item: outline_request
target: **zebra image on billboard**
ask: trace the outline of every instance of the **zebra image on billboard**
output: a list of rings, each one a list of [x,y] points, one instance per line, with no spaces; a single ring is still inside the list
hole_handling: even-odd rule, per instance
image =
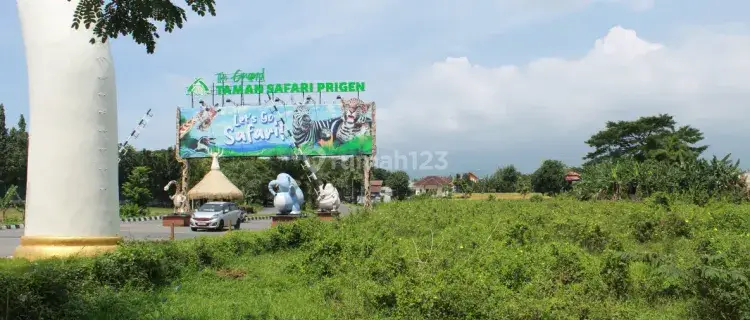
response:
[[[296,144],[305,155],[317,156],[373,155],[374,102],[366,102],[356,99],[351,99],[329,104],[309,104],[265,106],[212,106],[203,103],[197,108],[183,107],[179,108],[179,154],[181,158],[199,158],[210,157],[211,153],[217,152],[226,157],[258,157],[293,156]]]

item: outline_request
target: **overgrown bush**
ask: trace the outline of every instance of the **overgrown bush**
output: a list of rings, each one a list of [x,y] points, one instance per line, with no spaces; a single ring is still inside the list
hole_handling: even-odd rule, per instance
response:
[[[141,217],[146,216],[150,213],[147,207],[142,207],[134,203],[126,203],[120,206],[120,217],[128,218],[137,217]]]
[[[651,197],[663,198],[667,195],[673,195],[683,200],[694,204],[703,206],[712,201],[730,200],[736,204],[748,199],[744,180],[740,178],[742,171],[739,167],[739,161],[732,163],[728,155],[720,160],[714,156],[712,160],[700,159],[690,159],[677,163],[663,161],[649,160],[641,162],[631,159],[622,159],[614,161],[605,161],[595,164],[586,166],[581,173],[581,181],[574,185],[573,192],[579,200],[600,199],[618,200],[623,199],[643,199]]]
[[[304,292],[296,301],[310,302],[303,308],[280,315],[290,304],[285,300],[261,310],[246,304],[235,306],[245,314],[265,314],[266,318],[347,319],[615,319],[747,319],[750,315],[750,242],[748,238],[750,206],[713,202],[704,207],[682,203],[672,203],[670,211],[645,203],[623,202],[584,202],[554,199],[538,203],[519,201],[461,201],[445,199],[393,202],[328,223],[309,218],[262,232],[232,232],[226,236],[167,242],[131,242],[114,252],[96,258],[57,260],[29,263],[14,260],[0,261],[0,286],[9,308],[0,303],[0,314],[8,313],[11,319],[97,319],[116,314],[135,319],[150,318],[158,305],[171,312],[156,318],[202,318],[178,307],[187,303],[221,303],[214,300],[239,282],[210,285],[192,283],[192,290],[207,298],[202,301],[186,301],[171,288],[208,272],[232,265],[247,268],[249,285],[262,294]],[[252,274],[267,260],[280,264],[278,268],[263,274]]]

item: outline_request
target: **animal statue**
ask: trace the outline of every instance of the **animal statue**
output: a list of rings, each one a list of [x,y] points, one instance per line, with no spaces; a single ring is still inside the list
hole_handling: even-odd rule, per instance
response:
[[[184,194],[182,193],[175,180],[171,180],[168,184],[164,186],[164,191],[168,191],[171,186],[174,185],[176,186],[175,193],[169,197],[173,202],[174,209],[173,213],[184,213],[184,205],[186,198]]]
[[[386,203],[391,201],[392,195],[392,189],[388,187],[383,187],[381,190],[381,194],[382,194],[381,198],[381,202],[382,202]]]
[[[318,199],[319,209],[322,211],[326,211],[337,212],[339,207],[341,203],[338,191],[332,184],[327,182],[323,181],[323,184],[319,188]]]
[[[280,214],[299,214],[301,211],[301,206],[304,202],[304,196],[301,189],[295,180],[288,174],[281,173],[277,175],[276,179],[269,182],[268,187],[269,192],[274,196],[274,205]]]

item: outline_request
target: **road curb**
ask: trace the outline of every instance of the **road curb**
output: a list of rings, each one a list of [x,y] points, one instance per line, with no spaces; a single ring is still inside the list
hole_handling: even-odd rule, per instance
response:
[[[248,216],[246,215],[243,222],[248,222],[258,220],[268,220],[272,218],[272,216]]]
[[[24,228],[24,224],[13,224],[11,225],[0,225],[0,230],[9,230],[22,229]]]
[[[140,222],[147,221],[162,220],[162,216],[149,216],[151,217],[147,217],[125,218],[120,218],[121,222]],[[24,224],[13,224],[9,225],[0,225],[0,230],[9,230],[24,229]]]
[[[138,222],[147,221],[162,220],[162,217],[164,216],[148,216],[150,217],[145,217],[127,218],[123,218],[122,217],[121,222]]]

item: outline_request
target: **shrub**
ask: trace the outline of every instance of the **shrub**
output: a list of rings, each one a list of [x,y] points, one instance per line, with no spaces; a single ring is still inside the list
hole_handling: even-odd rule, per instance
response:
[[[140,206],[134,203],[127,203],[120,206],[120,216],[127,218],[148,216],[149,212],[148,208]]]
[[[397,202],[354,214],[332,223],[309,218],[261,232],[237,231],[223,236],[159,242],[138,241],[125,243],[117,251],[92,258],[50,260],[32,263],[0,259],[0,299],[0,314],[11,319],[106,319],[116,312],[120,318],[203,318],[184,311],[184,305],[205,302],[175,298],[176,279],[196,293],[215,299],[231,294],[225,284],[208,285],[195,279],[222,269],[244,267],[258,294],[295,294],[295,301],[311,304],[289,312],[289,302],[257,302],[269,306],[258,309],[256,304],[237,304],[238,315],[272,318],[408,319],[412,318],[473,319],[610,319],[747,319],[750,315],[750,265],[746,218],[750,213],[750,206],[724,203],[701,207],[691,204],[674,204],[669,212],[645,203],[617,202],[583,202],[553,198],[540,205],[521,201],[464,201],[433,199]],[[270,260],[275,262],[271,272],[252,274]],[[154,315],[155,308],[175,313]]]
[[[543,200],[543,196],[539,194],[534,194],[528,199],[532,202],[542,202]]]
[[[661,208],[667,211],[671,211],[672,203],[673,202],[672,197],[668,194],[664,192],[659,191],[652,194],[648,201],[653,207],[657,208]]]

